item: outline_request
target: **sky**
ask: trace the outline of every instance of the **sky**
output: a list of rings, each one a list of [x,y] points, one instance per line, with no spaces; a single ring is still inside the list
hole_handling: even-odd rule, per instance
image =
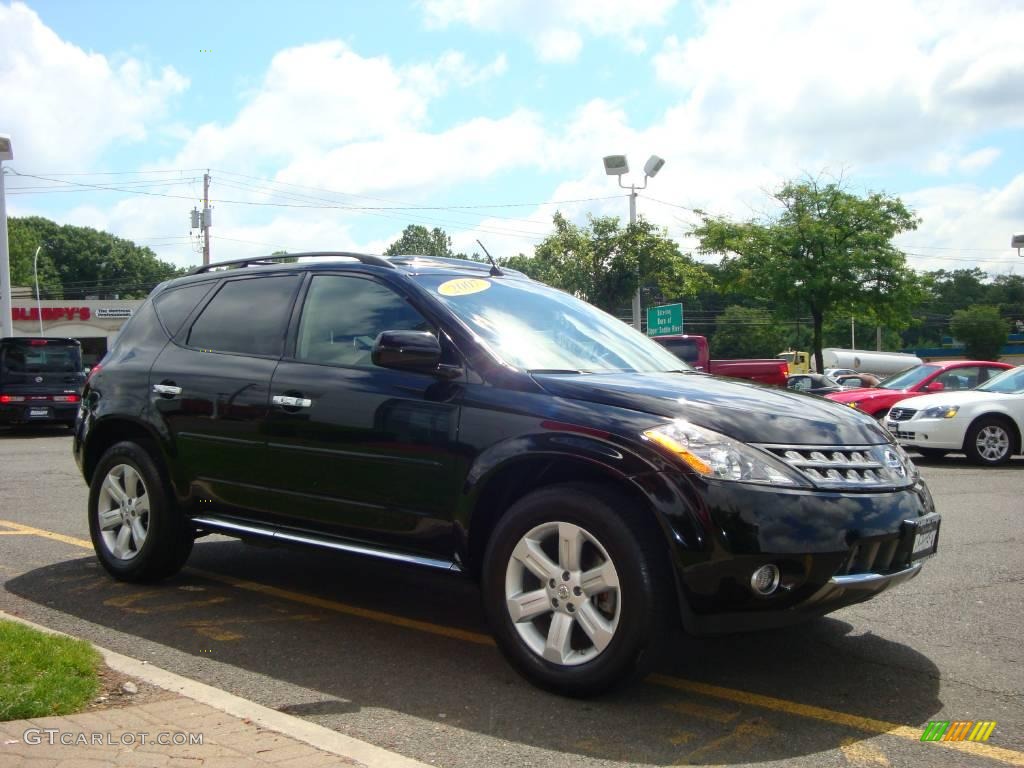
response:
[[[212,260],[311,250],[383,251],[409,223],[446,229],[460,252],[478,251],[477,238],[496,256],[528,253],[549,234],[556,210],[581,224],[589,214],[628,217],[628,196],[602,168],[603,155],[627,154],[631,169],[623,182],[642,186],[644,161],[655,153],[666,163],[637,198],[638,214],[662,226],[689,252],[696,209],[742,219],[773,215],[771,192],[793,177],[841,178],[854,193],[885,192],[900,196],[923,220],[897,241],[916,270],[981,268],[993,275],[1020,272],[1024,261],[1008,244],[1024,224],[1024,0],[822,2],[815,0],[688,2],[677,0],[422,0],[246,2],[0,1],[0,133],[11,134],[15,158],[5,163],[8,215],[34,215],[107,230],[153,248],[160,258],[184,266],[202,261],[189,213],[201,201],[203,172],[211,173]]]

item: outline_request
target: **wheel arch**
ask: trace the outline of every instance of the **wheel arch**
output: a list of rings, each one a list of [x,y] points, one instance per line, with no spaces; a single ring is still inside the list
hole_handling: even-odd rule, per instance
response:
[[[660,507],[665,490],[659,482],[647,483],[600,462],[586,459],[576,454],[550,452],[512,458],[493,468],[471,489],[464,512],[462,553],[465,571],[476,580],[480,578],[485,553],[492,534],[501,518],[517,500],[538,489],[568,483],[584,483],[598,487],[613,488],[634,502],[640,524],[653,526],[660,535],[666,564],[672,573],[676,600],[683,626],[689,626],[692,613],[676,568],[677,550],[681,548],[678,524],[670,523]],[[688,515],[688,522],[698,526],[695,516]],[[701,535],[693,534],[693,540],[699,543]],[[652,470],[645,478],[657,476]]]
[[[1011,456],[1023,452],[1022,440],[1024,437],[1020,424],[1008,413],[1001,411],[988,411],[974,417],[969,424],[964,434],[964,450],[967,450],[971,434],[979,422],[986,419],[991,419],[999,421],[1007,426],[1012,441],[1011,448]]]
[[[112,445],[126,440],[135,442],[149,454],[166,481],[168,479],[166,462],[159,435],[142,421],[122,416],[112,416],[98,421],[89,431],[88,439],[84,446],[82,470],[87,483],[91,484],[94,472],[102,456]]]

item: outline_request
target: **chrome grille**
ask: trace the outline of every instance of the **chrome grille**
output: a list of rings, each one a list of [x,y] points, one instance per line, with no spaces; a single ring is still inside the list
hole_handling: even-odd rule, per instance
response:
[[[917,412],[916,409],[901,407],[894,407],[889,411],[888,418],[893,421],[906,421],[912,418],[915,413]]]
[[[908,485],[912,482],[909,461],[905,459],[902,450],[889,445],[854,447],[823,447],[764,445],[764,448],[802,474],[816,486],[822,488],[851,489],[864,489]]]

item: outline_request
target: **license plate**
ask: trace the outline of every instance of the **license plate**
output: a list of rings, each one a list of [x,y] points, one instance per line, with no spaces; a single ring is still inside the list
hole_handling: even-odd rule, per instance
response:
[[[49,409],[45,408],[29,408],[29,418],[45,418],[49,416]]]
[[[936,518],[919,523],[914,526],[914,535],[911,553],[911,560],[918,559],[934,554],[937,548],[937,542],[940,520],[937,516]]]

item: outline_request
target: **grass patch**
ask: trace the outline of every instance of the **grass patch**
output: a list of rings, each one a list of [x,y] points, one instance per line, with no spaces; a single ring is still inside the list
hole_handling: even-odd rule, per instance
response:
[[[99,686],[97,672],[101,659],[99,653],[88,643],[82,640],[47,634],[15,622],[0,620],[0,721],[70,714],[82,710],[96,694]]]

